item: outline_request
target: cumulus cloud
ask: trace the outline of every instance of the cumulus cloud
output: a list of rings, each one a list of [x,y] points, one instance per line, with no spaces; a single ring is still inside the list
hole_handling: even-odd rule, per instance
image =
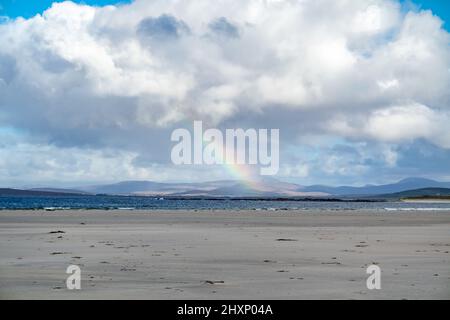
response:
[[[442,27],[442,21],[429,11],[403,11],[399,0],[344,1],[308,0],[191,1],[171,0],[136,0],[128,5],[95,7],[68,2],[56,3],[41,15],[28,19],[10,19],[0,23],[0,126],[11,126],[53,147],[96,150],[113,149],[133,155],[142,164],[168,163],[170,151],[170,131],[176,127],[186,127],[194,120],[203,120],[210,126],[281,128],[282,149],[297,144],[299,137],[309,135],[348,139],[359,142],[374,141],[385,155],[387,166],[394,167],[398,160],[390,144],[414,143],[418,138],[442,148],[450,148],[448,125],[450,108],[450,36]],[[329,158],[324,171],[345,173],[349,164],[336,155]],[[304,177],[313,170],[307,164],[285,163],[285,172],[295,172]]]
[[[367,137],[376,140],[394,143],[409,142],[422,138],[444,148],[450,148],[450,129],[447,124],[450,123],[450,114],[448,110],[444,111],[434,110],[426,106],[419,104],[404,104],[406,105],[394,106],[375,110],[368,114],[360,116],[356,121],[351,117],[341,115],[328,123],[330,129],[340,135],[354,137]]]

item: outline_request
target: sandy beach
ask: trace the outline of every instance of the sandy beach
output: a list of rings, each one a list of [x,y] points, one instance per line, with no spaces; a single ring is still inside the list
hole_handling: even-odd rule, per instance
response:
[[[450,211],[390,212],[379,210],[337,211],[116,211],[77,210],[73,211],[0,211],[0,298],[5,299],[450,299]],[[81,290],[67,290],[65,269],[72,264],[80,266],[82,274]],[[368,290],[366,286],[366,268],[374,263],[381,268],[381,290]]]

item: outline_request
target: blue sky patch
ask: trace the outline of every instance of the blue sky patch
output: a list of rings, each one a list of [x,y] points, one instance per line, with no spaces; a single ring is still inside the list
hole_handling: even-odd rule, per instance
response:
[[[0,15],[7,16],[11,18],[22,17],[29,18],[42,13],[47,9],[51,7],[52,3],[57,2],[64,2],[61,0],[0,0]],[[98,6],[102,6],[114,4],[126,3],[130,3],[132,1],[128,0],[73,0],[72,2]]]

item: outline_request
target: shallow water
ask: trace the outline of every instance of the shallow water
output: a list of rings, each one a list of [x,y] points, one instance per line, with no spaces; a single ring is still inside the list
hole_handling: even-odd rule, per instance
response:
[[[396,201],[363,202],[345,201],[310,201],[304,200],[300,201],[284,200],[283,201],[223,199],[218,200],[204,199],[168,199],[148,197],[124,196],[60,196],[46,197],[42,196],[24,197],[13,196],[15,197],[0,197],[0,209],[46,209],[50,210],[55,209],[120,209],[124,210],[145,209],[224,209],[277,210],[312,209],[337,210],[375,209],[396,210],[450,210],[450,202],[444,203],[412,203]]]

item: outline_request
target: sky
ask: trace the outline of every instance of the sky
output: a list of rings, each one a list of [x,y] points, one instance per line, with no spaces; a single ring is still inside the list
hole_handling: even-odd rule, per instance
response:
[[[427,10],[431,10],[434,14],[438,16],[442,19],[444,23],[444,27],[448,30],[450,30],[450,2],[446,0],[423,0],[421,1],[404,1],[404,4],[411,5],[416,7],[416,9]]]
[[[21,16],[21,17],[28,18],[32,17],[37,14],[42,14],[46,9],[50,8],[53,2],[62,2],[65,0],[60,0],[56,1],[52,0],[0,0],[0,15],[2,15],[14,18]],[[403,0],[402,3],[408,7],[416,7],[416,9],[431,10],[444,21],[450,21],[450,2],[445,0],[427,0],[419,1]],[[131,2],[131,0],[76,0],[72,2],[94,6],[100,6],[122,4]],[[444,26],[448,29],[449,27],[448,23]]]
[[[0,0],[0,15],[7,16],[11,18],[22,17],[26,18],[30,18],[38,14],[42,14],[46,10],[51,7],[53,2],[63,2],[63,0],[53,1],[55,0]],[[75,3],[84,4],[94,6],[99,6],[112,5],[124,3],[129,3],[129,0],[124,0],[120,1],[116,0],[84,0],[82,1],[76,0]]]
[[[170,162],[171,132],[177,128],[191,128],[193,120],[202,120],[206,126],[217,128],[280,128],[280,170],[276,178],[301,184],[358,185],[388,183],[408,177],[425,177],[450,182],[450,5],[448,1],[368,0],[364,1],[328,0],[218,0],[139,0],[131,1],[93,0],[54,3],[50,1],[0,0],[0,187],[65,186],[125,180],[188,181],[246,178],[241,173],[222,166],[175,166]]]

